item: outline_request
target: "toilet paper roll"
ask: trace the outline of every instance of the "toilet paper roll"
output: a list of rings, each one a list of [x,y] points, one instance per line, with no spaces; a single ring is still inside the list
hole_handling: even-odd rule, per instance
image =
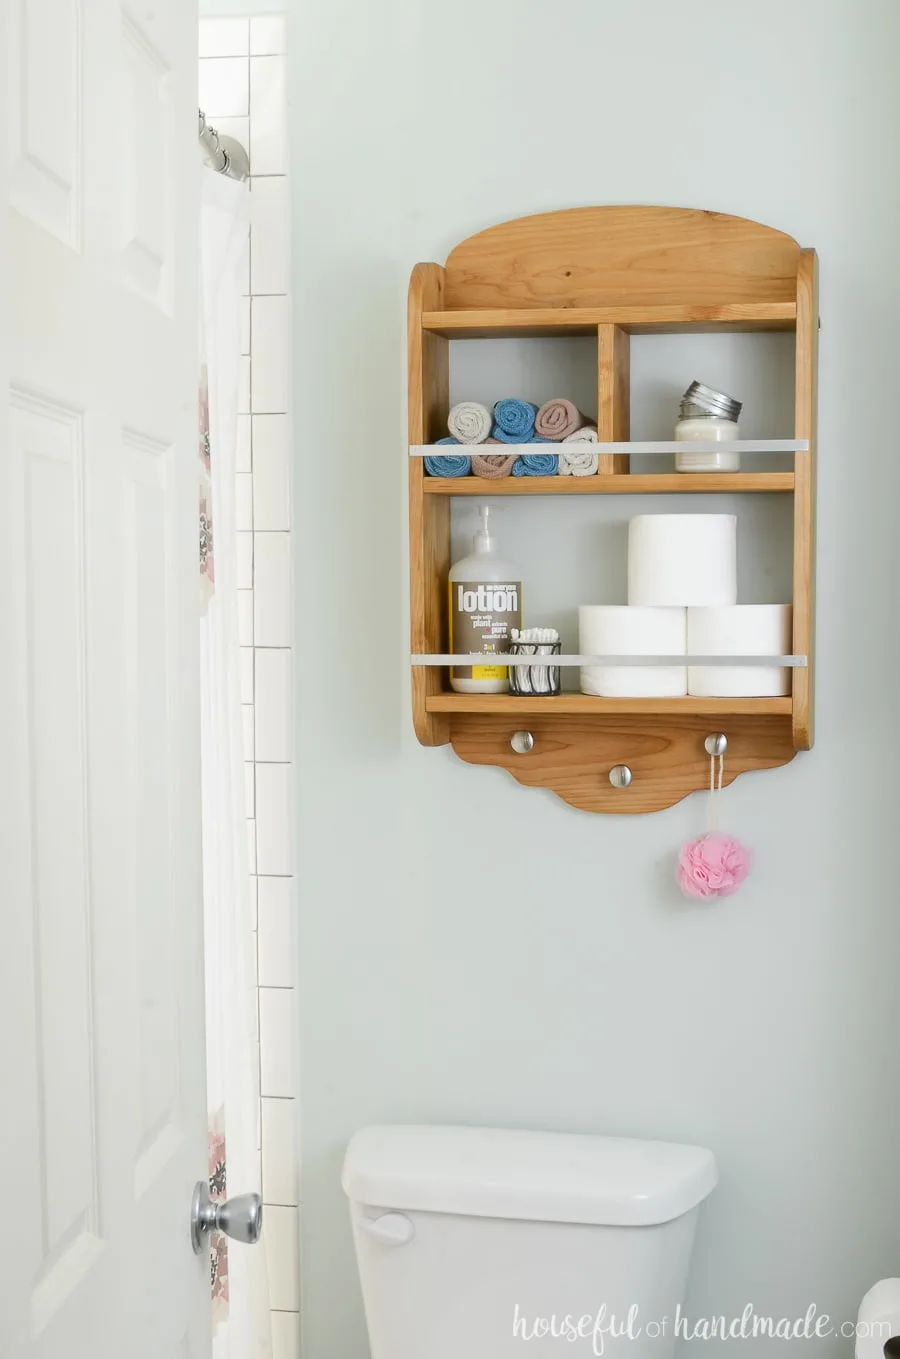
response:
[[[637,606],[714,606],[733,605],[737,603],[736,517],[731,515],[697,514],[693,515],[640,515],[630,520],[628,540],[628,603]]]
[[[855,1345],[856,1359],[884,1359],[886,1344],[896,1337],[900,1347],[900,1278],[889,1278],[877,1282],[863,1298],[858,1313],[857,1337]]]
[[[652,608],[584,605],[579,607],[579,650],[584,655],[686,655],[686,611],[681,608]],[[683,696],[686,692],[687,672],[685,667],[607,666],[581,668],[581,690],[587,694],[612,697],[658,697]]]
[[[792,611],[791,606],[771,605],[745,605],[726,607],[692,607],[687,610],[687,652],[692,655],[781,655],[791,653]],[[697,696],[779,696],[791,693],[791,674],[789,668],[769,667],[689,667],[688,676],[688,693]]]

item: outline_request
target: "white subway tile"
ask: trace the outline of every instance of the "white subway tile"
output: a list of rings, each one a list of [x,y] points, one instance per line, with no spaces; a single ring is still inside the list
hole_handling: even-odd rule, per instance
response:
[[[282,413],[288,411],[289,310],[287,296],[264,296],[252,298],[252,385],[251,406],[253,413]]]
[[[237,434],[236,473],[251,472],[252,468],[251,437],[251,418],[249,414],[237,415]]]
[[[238,414],[249,414],[250,410],[251,386],[251,356],[241,356],[238,363]]]
[[[255,742],[255,732],[254,709],[253,704],[242,704],[241,710],[242,720],[242,751],[245,761],[250,761],[254,760]]]
[[[254,820],[248,819],[246,823],[247,828],[248,846],[248,870],[251,875],[256,875],[256,824]]]
[[[286,126],[286,57],[281,55],[250,58],[251,156],[254,175],[279,175],[287,173],[288,161]]]
[[[199,56],[203,58],[248,56],[250,52],[250,24],[248,18],[201,18],[199,24]]]
[[[260,1092],[262,1096],[293,1097],[295,1093],[294,1052],[294,994],[292,990],[259,988],[260,1041]]]
[[[236,562],[237,588],[251,590],[253,586],[253,532],[239,531],[236,534]]]
[[[240,647],[253,647],[253,614],[254,610],[253,597],[253,590],[237,590],[238,610],[238,639]]]
[[[264,1213],[265,1225],[263,1236],[266,1248],[266,1260],[269,1289],[269,1301],[275,1311],[295,1311],[299,1309],[300,1294],[299,1281],[299,1226],[297,1209],[292,1207],[267,1206]]]
[[[248,296],[240,298],[240,312],[239,319],[240,331],[239,335],[241,355],[249,355],[251,351],[251,309],[250,298]]]
[[[250,936],[251,970],[251,978],[255,984],[258,977],[258,936],[257,932],[251,932]],[[255,1044],[258,1046],[259,1039],[258,1026],[257,1022],[257,1030],[254,1036]],[[258,1004],[257,1006],[257,1016],[258,1014]]]
[[[258,920],[258,878],[254,875],[249,876],[250,891],[249,895],[250,905],[250,927],[252,932],[256,932]]]
[[[235,527],[238,532],[245,531],[253,531],[253,482],[252,475],[248,473],[237,473],[235,479]]]
[[[254,568],[255,642],[257,647],[285,647],[290,645],[292,602],[290,534],[259,532],[254,535]]]
[[[251,761],[244,761],[244,768],[245,798],[245,811],[248,818],[255,818],[255,764]]]
[[[249,75],[250,62],[245,58],[238,57],[203,58],[199,64],[199,105],[211,122],[217,118],[246,116],[250,111]]]
[[[294,971],[295,953],[293,919],[293,899],[294,879],[286,877],[271,877],[261,876],[258,880],[258,927],[260,958],[259,981],[260,986],[289,988],[294,985]]]
[[[290,528],[291,479],[290,472],[290,420],[288,415],[257,415],[253,417],[255,526],[261,530],[284,531]]]
[[[241,699],[241,704],[252,705],[254,700],[254,650],[252,646],[245,646],[240,648],[239,666]]]
[[[240,229],[243,238],[236,270],[239,291],[241,295],[250,295],[250,230],[249,221]]]
[[[285,15],[251,16],[250,27],[250,54],[256,56],[283,54],[287,52],[287,21]]]
[[[270,1313],[273,1351],[273,1359],[300,1359],[300,1317],[298,1312],[279,1311]]]
[[[256,726],[255,759],[268,762],[290,762],[292,758],[292,654],[288,648],[260,648],[256,656],[256,701],[255,716]]]
[[[299,1202],[298,1169],[298,1137],[295,1100],[289,1099],[264,1099],[262,1101],[262,1191],[265,1204],[296,1206]]]
[[[256,763],[257,871],[262,875],[284,876],[293,873],[292,837],[293,769],[290,764]]]
[[[251,222],[251,290],[253,294],[285,294],[288,290],[288,200],[287,179],[283,176],[254,178],[251,188],[250,200]]]

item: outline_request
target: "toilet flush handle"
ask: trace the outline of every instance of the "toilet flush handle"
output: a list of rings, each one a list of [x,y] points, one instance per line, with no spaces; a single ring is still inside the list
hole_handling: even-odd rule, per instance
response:
[[[360,1226],[367,1234],[388,1245],[400,1246],[410,1243],[415,1235],[415,1226],[411,1219],[399,1212],[388,1212],[376,1218],[362,1217],[359,1221]]]

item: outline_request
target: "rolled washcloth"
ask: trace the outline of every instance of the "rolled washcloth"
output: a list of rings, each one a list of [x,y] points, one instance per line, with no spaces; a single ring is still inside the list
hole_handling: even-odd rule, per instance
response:
[[[427,473],[434,477],[457,478],[469,475],[471,470],[471,458],[467,455],[425,455],[424,460]],[[438,445],[458,445],[459,441],[452,437],[446,437],[436,441]]]
[[[490,411],[477,401],[459,402],[451,408],[448,419],[449,434],[462,444],[478,444],[486,441],[491,434],[492,420]]]
[[[596,475],[598,470],[598,452],[590,446],[597,443],[597,430],[590,426],[585,426],[568,436],[559,452],[559,475],[585,476]],[[583,445],[579,448],[573,447],[573,445]]]
[[[472,455],[472,475],[488,479],[499,479],[507,477],[511,474],[514,466],[518,459],[517,454],[495,455]],[[487,441],[494,444],[500,441],[494,440]]]
[[[552,476],[558,474],[559,462],[559,457],[556,453],[525,454],[519,457],[513,469],[513,475],[518,477],[525,476]]]
[[[506,443],[527,443],[533,435],[537,408],[531,403],[516,399],[504,399],[497,402],[493,409],[494,423],[493,435],[498,441]]]
[[[536,434],[560,443],[588,422],[571,401],[564,399],[552,399],[541,406],[537,412],[535,422]]]

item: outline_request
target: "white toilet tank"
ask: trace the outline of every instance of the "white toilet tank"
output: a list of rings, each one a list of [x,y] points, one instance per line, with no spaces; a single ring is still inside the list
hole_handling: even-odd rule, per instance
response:
[[[696,1147],[618,1138],[460,1127],[382,1126],[359,1130],[347,1149],[342,1182],[349,1200],[373,1359],[564,1359],[601,1354],[613,1359],[668,1359],[674,1349],[675,1308],[683,1299],[699,1205],[715,1186],[718,1174],[712,1152]]]

